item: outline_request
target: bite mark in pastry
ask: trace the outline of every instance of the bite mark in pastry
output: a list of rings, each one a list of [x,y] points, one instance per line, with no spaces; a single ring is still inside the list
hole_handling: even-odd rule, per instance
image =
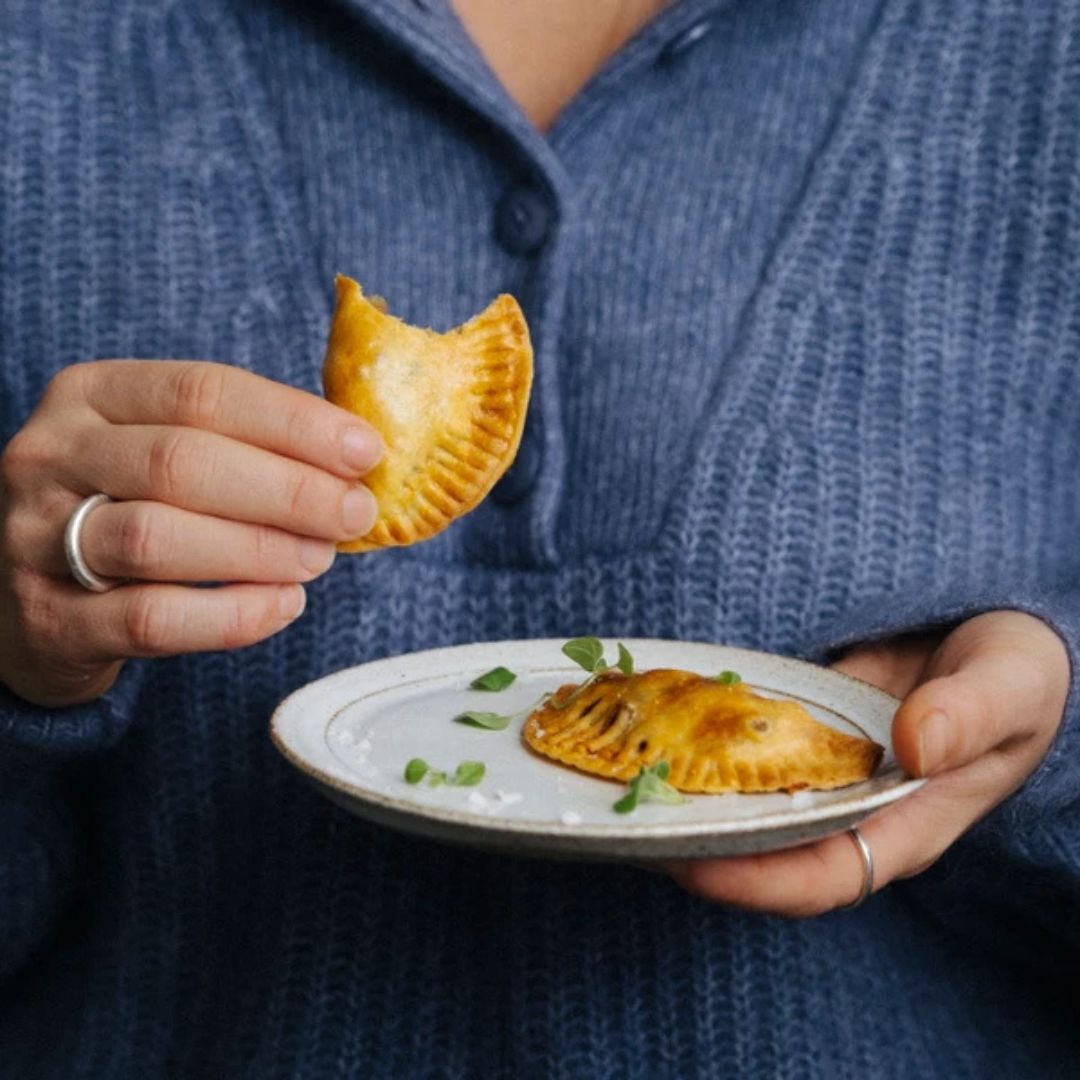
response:
[[[532,351],[526,321],[515,299],[501,294],[485,310],[460,327],[443,334],[409,325],[389,314],[379,298],[366,298],[357,282],[340,275],[336,278],[337,301],[323,368],[324,393],[328,400],[361,416],[379,432],[386,447],[383,459],[364,479],[379,503],[379,516],[366,536],[337,545],[342,552],[362,552],[384,547],[408,545],[434,536],[458,517],[476,507],[514,460],[523,430],[532,378]]]

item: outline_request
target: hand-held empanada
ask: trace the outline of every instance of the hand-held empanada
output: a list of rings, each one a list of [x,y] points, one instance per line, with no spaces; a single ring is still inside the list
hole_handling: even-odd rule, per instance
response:
[[[532,378],[532,351],[525,319],[515,299],[503,294],[469,322],[445,334],[407,325],[365,297],[356,281],[340,276],[336,280],[337,300],[322,374],[326,399],[363,417],[381,434],[386,449],[382,461],[363,479],[377,498],[380,512],[373,528],[362,538],[338,545],[340,551],[357,552],[415,543],[435,535],[482,500],[513,461],[522,435]]]
[[[570,702],[571,687],[564,687],[529,716],[522,735],[529,746],[541,754],[590,773],[622,781],[633,779],[642,767],[665,759],[670,765],[668,782],[681,791],[706,793],[791,791],[804,788],[830,789],[870,778],[882,758],[883,747],[869,740],[846,735],[814,719],[799,703],[762,697],[740,682],[731,686],[685,671],[659,669],[628,676],[614,672],[605,673]]]

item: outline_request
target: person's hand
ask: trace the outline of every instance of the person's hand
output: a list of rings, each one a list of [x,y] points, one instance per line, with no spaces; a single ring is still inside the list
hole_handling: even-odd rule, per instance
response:
[[[124,659],[243,647],[274,634],[301,613],[305,598],[302,584],[330,568],[337,542],[365,534],[377,515],[374,499],[358,479],[377,462],[382,446],[376,433],[359,418],[315,396],[220,363],[172,361],[100,361],[67,367],[52,380],[40,404],[0,457],[0,682],[27,700],[57,707],[93,699],[112,684]],[[62,544],[66,521],[83,498],[99,491],[118,501],[95,508],[84,521],[81,549],[94,574],[128,582],[104,594],[88,592],[70,578]],[[222,583],[211,589],[179,583]]]
[[[926,870],[965,831],[1024,782],[1042,760],[1060,724],[1069,687],[1070,665],[1062,640],[1041,620],[1015,611],[998,611],[974,617],[945,637],[905,638],[852,651],[835,668],[874,684],[903,699],[893,721],[892,740],[898,760],[910,774],[930,778],[920,790],[871,816],[858,826],[873,855],[875,889]],[[794,917],[817,915],[847,905],[859,895],[863,878],[862,861],[849,835],[840,834],[797,848],[761,855],[667,863],[665,868],[682,886],[706,898],[747,909]]]

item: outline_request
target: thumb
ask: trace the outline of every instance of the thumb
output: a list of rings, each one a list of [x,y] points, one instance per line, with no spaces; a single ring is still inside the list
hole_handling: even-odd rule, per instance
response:
[[[978,634],[965,635],[964,625],[946,640],[929,667],[940,674],[915,688],[902,703],[893,720],[892,739],[899,762],[913,775],[925,776],[960,767],[1009,742],[1026,738],[1038,729],[1052,698],[1056,698],[1056,679],[1048,678],[1054,665],[1048,663],[1047,640],[1040,634],[1017,634],[1011,625],[1008,633],[996,634],[983,625]],[[1056,634],[1040,624],[1049,639],[1057,644]]]

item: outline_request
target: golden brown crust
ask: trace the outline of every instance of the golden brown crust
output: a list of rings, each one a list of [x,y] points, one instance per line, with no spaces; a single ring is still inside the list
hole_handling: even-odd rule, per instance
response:
[[[342,552],[357,552],[415,543],[433,536],[481,502],[514,459],[522,434],[532,379],[532,350],[524,317],[515,299],[503,294],[469,322],[445,334],[411,326],[386,313],[385,304],[365,297],[356,281],[340,276],[336,279],[337,299],[323,370],[324,393],[328,400],[362,416],[381,434],[386,447],[383,459],[364,479],[379,502],[379,516],[369,534],[338,546]]]
[[[527,744],[538,753],[593,774],[628,782],[644,767],[665,759],[670,767],[668,782],[681,791],[706,793],[791,791],[803,788],[830,789],[870,778],[881,760],[883,748],[872,741],[843,734],[814,719],[799,703],[762,697],[742,683],[730,685],[684,671],[659,669],[628,676],[609,671],[571,701],[572,687],[564,687],[529,716],[522,733]]]

